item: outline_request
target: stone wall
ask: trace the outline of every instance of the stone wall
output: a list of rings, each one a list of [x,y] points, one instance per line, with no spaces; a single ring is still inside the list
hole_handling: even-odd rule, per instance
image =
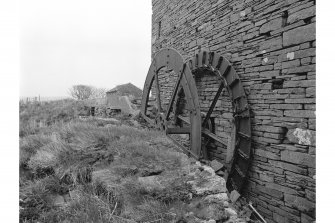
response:
[[[269,222],[311,222],[315,217],[315,63],[315,1],[303,0],[211,0],[198,1],[178,0],[152,0],[152,56],[161,48],[172,47],[179,51],[188,60],[201,48],[219,53],[227,58],[232,64],[242,81],[252,112],[252,124],[253,158],[245,194],[250,199]],[[230,103],[224,93],[219,103],[221,108],[216,108],[216,131],[228,140],[231,132],[231,110]],[[205,76],[202,80],[196,80],[203,111],[208,107],[217,86],[216,82]],[[212,151],[212,158],[225,160],[225,148],[218,148],[218,151]],[[167,74],[159,84],[165,86],[169,79]]]

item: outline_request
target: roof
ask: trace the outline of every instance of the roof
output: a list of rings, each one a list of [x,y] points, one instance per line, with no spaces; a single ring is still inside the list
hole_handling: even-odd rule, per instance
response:
[[[132,95],[136,97],[141,97],[142,95],[142,90],[134,85],[130,83],[126,83],[128,84],[119,85],[112,89],[106,92],[106,93],[110,93],[117,92],[121,93],[122,96],[125,96]]]

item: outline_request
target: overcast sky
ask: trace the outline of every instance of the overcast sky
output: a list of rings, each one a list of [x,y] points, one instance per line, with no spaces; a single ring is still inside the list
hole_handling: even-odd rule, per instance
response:
[[[66,96],[69,88],[73,85],[80,84],[91,85],[97,87],[112,88],[116,85],[130,82],[143,89],[144,81],[151,62],[150,54],[151,46],[151,0],[39,0],[20,0],[20,91],[20,96]]]

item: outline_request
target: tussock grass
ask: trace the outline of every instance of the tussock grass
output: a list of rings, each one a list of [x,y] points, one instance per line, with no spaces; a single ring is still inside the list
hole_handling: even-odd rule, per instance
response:
[[[180,154],[165,146],[168,142],[161,132],[141,130],[107,121],[91,119],[85,121],[77,119],[66,119],[75,116],[70,103],[62,106],[63,112],[53,111],[48,108],[42,108],[42,112],[28,107],[25,111],[33,115],[29,117],[24,113],[20,123],[23,130],[30,119],[36,117],[45,120],[52,119],[49,126],[35,131],[23,131],[20,140],[20,165],[34,177],[28,178],[20,177],[20,222],[167,222],[175,217],[170,212],[171,207],[180,201],[188,200],[189,189],[183,180],[181,176],[162,190],[149,190],[139,183],[138,178],[160,174],[180,168],[182,164]],[[71,200],[60,207],[54,204],[54,196],[67,194],[71,193]],[[93,174],[101,173],[101,180],[93,179]],[[53,114],[45,114],[49,112]]]
[[[77,118],[79,114],[83,113],[84,107],[83,102],[67,99],[63,100],[55,100],[57,101],[44,102],[40,104],[20,104],[19,110],[20,114],[20,120],[19,133],[20,137],[22,137],[33,134],[37,134],[45,129],[50,126],[59,122],[64,123],[70,122],[72,120]],[[45,127],[39,127],[41,122]]]
[[[43,135],[39,134],[41,135],[30,135],[21,139],[20,140],[20,165],[25,165],[30,158],[30,157],[34,155],[39,149],[45,145],[46,145],[51,142],[51,138],[49,136]]]
[[[24,185],[20,187],[20,221],[34,221],[40,218],[40,216],[56,208],[53,203],[53,196],[51,195],[58,193],[62,193],[66,190],[66,186],[62,185],[62,183],[56,178],[52,176],[50,176],[34,181],[26,181]]]

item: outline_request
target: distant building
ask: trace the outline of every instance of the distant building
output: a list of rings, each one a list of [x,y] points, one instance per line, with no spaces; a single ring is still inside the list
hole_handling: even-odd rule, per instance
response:
[[[119,85],[112,89],[106,92],[106,97],[100,98],[88,99],[84,101],[85,109],[83,110],[87,111],[87,115],[96,116],[112,116],[115,114],[120,112],[133,115],[139,113],[139,105],[141,100],[142,94],[142,90],[130,83],[122,85]]]
[[[142,97],[142,90],[130,83],[126,83],[128,84],[119,85],[112,89],[106,92],[106,101],[107,107],[113,110],[121,110],[122,112],[129,113],[133,114],[137,109],[137,107],[130,102],[133,100],[135,100]]]
[[[130,83],[126,83],[128,84],[119,85],[112,89],[106,92],[106,94],[107,98],[113,95],[114,97],[115,95],[122,96],[127,96],[132,100],[136,98],[140,98],[142,95],[142,90],[134,85]]]

